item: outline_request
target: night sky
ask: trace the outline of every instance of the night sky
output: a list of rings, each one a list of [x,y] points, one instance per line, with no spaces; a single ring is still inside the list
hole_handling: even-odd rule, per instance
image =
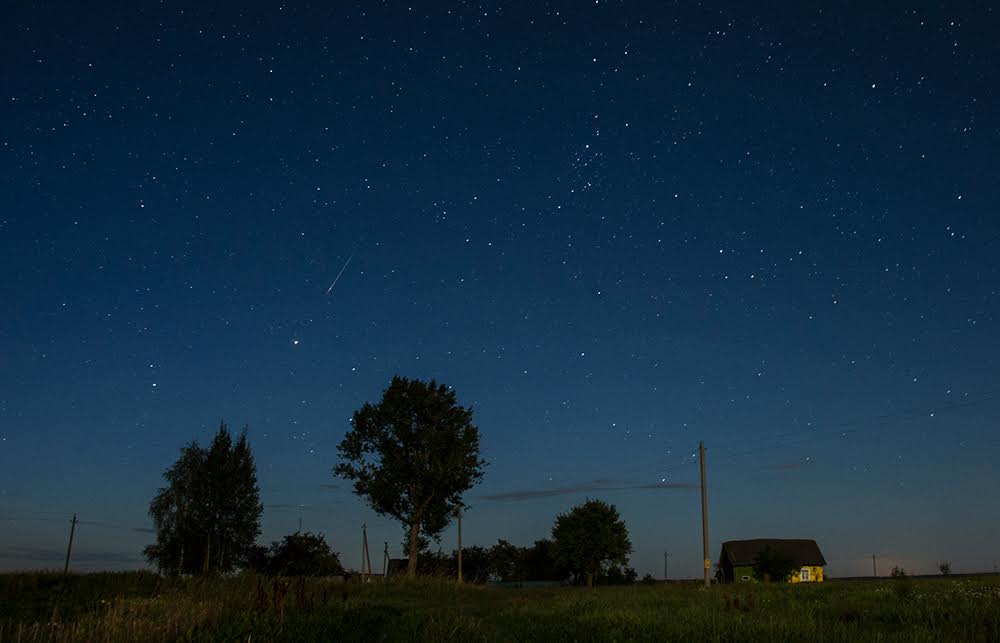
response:
[[[348,566],[359,566],[363,522],[379,562],[383,540],[400,557],[402,527],[373,513],[331,471],[353,410],[378,398],[393,374],[444,381],[473,409],[488,469],[483,483],[468,493],[464,542],[488,546],[501,537],[522,546],[549,535],[554,517],[590,496],[616,504],[631,532],[636,570],[661,577],[666,549],[672,577],[700,575],[701,545],[697,444],[707,445],[712,557],[723,540],[762,537],[815,538],[836,575],[870,574],[872,557],[922,573],[949,559],[955,572],[990,571],[997,565],[1000,368],[1000,14],[987,6],[771,5],[601,2],[557,3],[102,3],[4,3],[0,17],[0,570],[61,567],[71,514],[78,513],[74,569],[141,568],[141,548],[154,540],[146,510],[183,443],[209,440],[221,420],[249,432],[264,502],[263,542],[299,528],[323,533]],[[455,546],[451,527],[440,546]]]

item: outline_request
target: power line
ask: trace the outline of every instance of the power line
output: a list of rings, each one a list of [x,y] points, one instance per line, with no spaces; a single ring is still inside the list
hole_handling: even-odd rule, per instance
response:
[[[40,512],[32,512],[32,515],[16,514],[8,514],[0,516],[0,520],[43,522],[64,522],[64,515],[74,515],[69,512]],[[114,523],[105,521],[77,519],[76,524],[81,525],[127,531],[142,531],[143,528],[129,526],[118,523]],[[53,517],[40,516],[35,514],[52,514]]]
[[[934,414],[944,414],[1000,400],[1000,389],[985,391],[977,397],[960,400],[944,400],[939,406],[912,407],[895,414],[880,414],[837,421],[818,423],[807,429],[779,433],[741,440],[736,443],[712,448],[716,460],[729,461],[738,458],[774,451],[778,448],[804,445],[816,439],[842,438],[863,432],[867,434],[878,433],[895,426],[898,421],[910,421]],[[567,486],[564,491],[558,487],[548,490],[538,490],[537,498],[591,491],[614,491],[637,490],[650,488],[637,481],[654,477],[659,478],[664,483],[663,474],[677,471],[697,464],[697,454],[693,453],[682,460],[661,464],[650,463],[639,467],[630,466],[628,479],[619,480],[620,485],[585,483]],[[503,502],[509,499],[483,498],[487,502]],[[598,481],[609,477],[608,472],[592,478]],[[518,500],[535,499],[529,496]],[[1000,444],[1000,440],[989,443]]]
[[[1000,400],[1000,389],[987,391],[975,398],[956,401],[945,401],[938,407],[911,408],[897,414],[883,414],[823,424],[801,431],[792,431],[756,438],[746,442],[747,447],[756,444],[756,448],[737,450],[737,444],[712,450],[723,461],[774,451],[779,447],[797,446],[806,444],[818,438],[843,438],[863,431],[869,435],[897,425],[894,421],[909,421],[926,416],[930,413],[947,413]],[[650,490],[654,488],[651,484],[636,483],[634,474],[632,481],[622,480],[617,485],[590,483],[585,483],[524,492],[524,498],[482,498],[486,502],[501,502],[513,500],[530,500],[590,491],[603,491]],[[686,459],[681,462],[660,465],[650,464],[638,469],[634,467],[630,469],[631,474],[655,471],[659,474],[676,471],[695,464],[696,459]],[[842,430],[846,427],[857,427],[852,429]],[[876,429],[870,428],[874,422]]]
[[[895,426],[894,421],[910,421],[943,413],[948,413],[1000,400],[1000,389],[986,391],[976,398],[955,401],[947,399],[937,406],[911,407],[897,413],[873,415],[846,420],[817,423],[814,427],[752,438],[712,450],[719,455],[726,455],[727,450],[734,450],[744,446],[772,443],[785,439],[805,437],[809,438],[821,435],[827,436],[832,435],[839,429],[850,427],[858,427],[838,433],[843,436],[861,432],[865,426],[887,427]]]

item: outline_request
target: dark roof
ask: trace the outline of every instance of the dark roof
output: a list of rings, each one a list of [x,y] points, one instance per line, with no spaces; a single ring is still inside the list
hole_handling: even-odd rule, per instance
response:
[[[408,566],[408,558],[397,559],[395,558],[390,558],[388,565],[387,575],[396,575],[405,574]]]
[[[725,557],[734,566],[752,565],[758,554],[767,546],[792,558],[797,566],[810,565],[825,566],[826,562],[816,542],[810,539],[753,539],[745,540],[727,541],[723,543],[721,557]]]

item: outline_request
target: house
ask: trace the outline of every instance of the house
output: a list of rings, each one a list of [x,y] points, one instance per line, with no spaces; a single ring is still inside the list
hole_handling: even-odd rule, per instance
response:
[[[788,581],[792,583],[807,582],[823,582],[823,570],[826,562],[816,542],[809,539],[753,539],[729,541],[723,543],[718,564],[719,573],[723,582],[754,582],[758,580],[755,574],[754,564],[759,554],[768,547],[793,561],[799,570],[789,576]]]
[[[393,558],[389,558],[385,574],[387,577],[406,576],[408,569],[408,565],[409,561],[408,558],[403,558],[399,559]]]

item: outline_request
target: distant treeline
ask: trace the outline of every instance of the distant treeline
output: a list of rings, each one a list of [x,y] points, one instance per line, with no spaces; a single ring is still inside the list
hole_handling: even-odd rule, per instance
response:
[[[546,539],[537,540],[531,547],[519,547],[502,539],[490,548],[479,546],[463,547],[462,554],[463,581],[475,583],[500,582],[504,583],[527,582],[545,582],[586,583],[585,577],[568,566],[559,562],[553,541]],[[458,569],[457,552],[423,551],[418,556],[418,572],[422,575],[444,578],[456,578]],[[595,583],[605,585],[632,584],[637,578],[636,570],[626,566],[612,566],[596,576]]]

